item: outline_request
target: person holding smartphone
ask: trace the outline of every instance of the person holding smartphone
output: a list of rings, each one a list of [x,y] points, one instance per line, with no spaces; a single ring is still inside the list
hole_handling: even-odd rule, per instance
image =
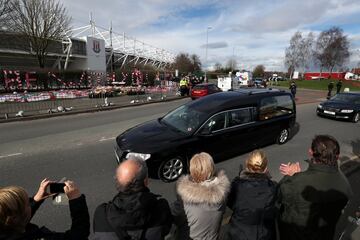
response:
[[[38,191],[33,198],[29,198],[27,193],[23,188],[16,186],[12,186],[0,188],[0,239],[25,239],[33,240],[37,239],[50,240],[77,240],[88,239],[90,231],[90,223],[88,210],[84,194],[80,193],[79,188],[71,181],[67,181],[61,185],[45,178],[40,184]],[[67,231],[62,233],[52,231],[45,227],[40,227],[30,222],[32,218],[44,200],[57,194],[57,192],[47,192],[50,188],[59,192],[64,192],[69,200],[69,204],[72,220],[71,228]]]

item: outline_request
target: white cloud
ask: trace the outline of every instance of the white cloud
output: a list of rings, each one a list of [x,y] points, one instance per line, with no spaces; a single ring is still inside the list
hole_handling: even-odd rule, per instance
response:
[[[214,43],[205,44],[201,45],[201,48],[206,48],[206,46],[207,44],[208,49],[215,49],[224,48],[228,47],[228,46],[227,42],[223,41],[219,42],[212,42]]]
[[[284,50],[288,45],[291,37],[298,29],[304,33],[311,31],[317,32],[335,25],[343,27],[351,42],[351,46],[356,49],[360,47],[360,18],[351,17],[352,14],[360,15],[360,4],[355,0],[319,0],[315,1],[309,0],[270,1],[264,0],[259,1],[231,0],[216,1],[196,0],[171,1],[167,0],[122,0],[118,1],[108,0],[96,1],[74,0],[61,0],[73,17],[75,26],[87,25],[89,21],[89,12],[93,12],[94,18],[98,25],[108,28],[112,20],[114,30],[119,33],[124,32],[154,46],[161,47],[174,53],[185,52],[199,54],[204,64],[205,51],[203,47],[206,42],[206,30],[208,26],[212,27],[208,34],[209,45],[207,65],[209,66],[219,62],[225,65],[228,59],[234,55],[239,65],[250,69],[259,64],[264,64],[267,70],[284,70],[283,62]],[[199,11],[199,15],[189,16],[194,9]],[[348,28],[349,24],[353,27]]]

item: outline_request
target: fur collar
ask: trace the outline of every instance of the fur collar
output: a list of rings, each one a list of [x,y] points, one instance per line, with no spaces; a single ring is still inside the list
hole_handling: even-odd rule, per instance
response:
[[[220,204],[226,201],[226,198],[229,192],[230,187],[230,183],[227,177],[223,171],[219,171],[216,175],[212,180],[200,183],[196,183],[191,180],[189,175],[184,176],[180,178],[177,184],[177,192],[185,203],[196,204],[212,204],[210,205]]]

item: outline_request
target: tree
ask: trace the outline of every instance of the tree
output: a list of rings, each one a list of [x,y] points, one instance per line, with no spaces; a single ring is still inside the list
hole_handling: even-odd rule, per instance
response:
[[[179,53],[176,57],[174,63],[174,68],[179,70],[180,73],[186,74],[190,72],[191,72],[192,68],[192,64],[191,60],[189,56],[189,54],[185,53]]]
[[[297,31],[292,37],[290,41],[290,45],[285,51],[285,65],[289,71],[290,77],[291,78],[294,71],[296,70],[305,71],[309,66],[309,65],[313,63],[313,52],[314,40],[314,36],[311,31],[306,38],[303,37],[301,32]]]
[[[301,60],[300,65],[303,69],[304,71],[310,67],[308,66],[314,63],[314,35],[311,31],[306,38],[304,38],[301,45]]]
[[[221,63],[217,63],[219,62],[215,63],[214,68],[216,72],[221,72],[222,68],[222,67]]]
[[[8,27],[9,14],[11,13],[11,8],[9,6],[10,0],[0,0],[0,31],[3,30],[7,29]]]
[[[10,4],[12,11],[10,15],[12,28],[19,36],[27,40],[30,44],[30,53],[36,56],[40,67],[44,69],[49,46],[55,41],[62,40],[65,36],[66,32],[70,30],[71,17],[70,19],[65,8],[61,3],[54,0],[12,0]]]
[[[231,70],[232,71],[236,70],[237,66],[237,62],[234,58],[230,58],[227,62],[226,67],[227,68]]]
[[[302,54],[301,51],[302,40],[303,42],[301,31],[300,33],[299,31],[295,33],[290,40],[290,45],[289,47],[285,49],[285,65],[287,68],[292,70],[292,72],[290,74],[290,79],[294,70],[300,67],[302,57],[301,54]]]
[[[338,27],[333,27],[328,30],[321,32],[317,39],[316,44],[315,56],[321,69],[323,68],[327,68],[331,74],[335,67],[342,67],[344,63],[348,60],[350,55],[349,48],[349,42],[347,38],[343,33],[342,29]]]
[[[198,55],[194,54],[193,53],[190,57],[192,65],[192,72],[197,72],[201,70],[201,66],[202,66],[200,59],[200,57]]]
[[[265,72],[265,68],[264,65],[257,65],[254,70],[253,73],[253,77],[264,77]]]

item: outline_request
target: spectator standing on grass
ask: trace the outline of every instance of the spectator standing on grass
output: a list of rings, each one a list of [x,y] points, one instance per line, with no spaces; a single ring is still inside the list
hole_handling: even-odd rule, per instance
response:
[[[172,223],[172,218],[169,206],[167,201],[152,193],[148,188],[148,171],[146,163],[141,159],[132,157],[120,164],[116,171],[116,177],[118,193],[110,202],[99,205],[96,209],[94,215],[94,222],[93,226],[94,230],[95,240],[162,240],[169,233]]]
[[[337,91],[336,93],[338,93],[336,94],[340,93],[342,86],[342,81],[340,80],[339,79],[336,85]]]
[[[223,216],[226,209],[226,201],[230,186],[230,182],[223,171],[216,172],[212,157],[208,154],[203,152],[204,153],[195,154],[190,161],[190,174],[181,177],[177,182],[176,191],[179,199],[173,203],[172,210],[175,222],[178,228],[176,239],[187,240],[185,239],[200,240],[217,240]]]
[[[292,93],[294,100],[295,98],[297,89],[297,85],[296,85],[295,81],[292,81],[289,88],[291,92],[291,95]]]
[[[246,162],[246,166],[232,182],[231,189],[227,205],[233,212],[226,231],[226,240],[276,240],[275,219],[275,207],[276,183],[272,181],[267,167],[268,161],[263,151],[259,150],[255,150],[249,154],[249,156]]]
[[[331,81],[328,85],[328,92],[327,97],[328,99],[332,96],[331,95],[334,85],[333,81]]]
[[[34,197],[29,199],[28,195],[23,188],[15,186],[5,187],[0,189],[0,239],[3,240],[58,240],[79,240],[88,239],[90,231],[90,221],[85,196],[80,194],[80,191],[72,181],[66,181],[65,184],[64,191],[69,200],[69,204],[72,221],[71,228],[64,233],[54,232],[45,227],[39,227],[29,222],[45,199],[51,196],[47,191],[47,189],[51,181],[44,179],[41,183],[38,192]]]
[[[326,135],[319,135],[314,137],[309,152],[310,157],[309,166],[306,171],[301,172],[299,163],[293,164],[282,164],[280,167],[281,172],[286,175],[279,183],[279,187],[277,199],[279,210],[279,231],[281,240],[333,240],[336,224],[351,195],[351,189],[349,184],[345,177],[339,170],[337,161],[339,157],[340,151],[339,143],[333,137]]]

